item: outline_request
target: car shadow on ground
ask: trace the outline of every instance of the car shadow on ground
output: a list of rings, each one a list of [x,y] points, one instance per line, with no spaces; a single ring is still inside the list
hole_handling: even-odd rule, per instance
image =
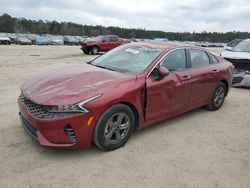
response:
[[[69,157],[73,158],[76,157],[76,158],[84,156],[85,157],[92,157],[98,155],[104,155],[111,152],[115,152],[118,150],[107,152],[102,151],[93,144],[92,147],[83,149],[84,148],[76,149],[72,149],[52,148],[40,146],[38,142],[37,141],[33,141],[32,145],[35,145],[36,151],[37,149],[39,153],[43,155],[47,155],[55,157],[59,159],[62,158]],[[209,111],[203,108],[199,108],[170,119],[169,120],[165,120],[159,123],[154,124],[143,129],[135,131],[128,142],[124,147],[128,144],[132,144],[142,137],[146,136],[149,134],[154,134],[157,132],[167,129],[167,127],[173,126],[177,124],[179,122],[185,121],[185,120],[193,117],[194,116],[199,116],[203,114],[204,113],[208,113]],[[188,124],[185,126],[193,126]]]

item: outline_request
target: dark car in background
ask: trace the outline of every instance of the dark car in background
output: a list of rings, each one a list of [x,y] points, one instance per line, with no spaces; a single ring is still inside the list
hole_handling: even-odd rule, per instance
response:
[[[115,48],[123,44],[127,43],[116,35],[100,35],[94,38],[85,39],[82,43],[81,48],[84,54],[88,54],[90,53],[94,55],[96,55],[101,51],[105,52]]]
[[[79,41],[73,36],[63,36],[64,44],[67,45],[78,45],[79,43]]]

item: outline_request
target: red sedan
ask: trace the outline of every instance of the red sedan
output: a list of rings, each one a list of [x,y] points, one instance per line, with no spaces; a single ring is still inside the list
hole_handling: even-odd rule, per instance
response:
[[[152,43],[132,43],[118,47],[90,62],[73,67],[56,71],[49,72],[24,83],[21,89],[21,94],[18,100],[21,123],[30,135],[37,139],[41,145],[55,147],[66,147],[73,148],[90,146],[94,143],[103,150],[112,150],[123,146],[127,141],[135,129],[140,129],[199,107],[205,106],[210,110],[216,110],[221,107],[228,93],[232,79],[233,65],[220,57],[202,48],[174,44]]]

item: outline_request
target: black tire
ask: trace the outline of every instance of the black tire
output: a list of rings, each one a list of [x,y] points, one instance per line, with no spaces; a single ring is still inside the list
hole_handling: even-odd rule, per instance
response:
[[[99,52],[99,47],[97,46],[93,46],[91,49],[91,54],[93,55],[97,55]]]
[[[93,142],[102,150],[109,151],[114,150],[122,146],[127,142],[135,128],[135,117],[133,111],[127,106],[123,104],[118,104],[111,107],[104,112],[99,119],[95,127],[93,137]],[[117,138],[117,134],[120,135],[120,139]],[[119,119],[123,119],[120,122],[119,124]],[[119,117],[124,115],[124,117],[120,118]],[[127,127],[125,126],[123,125],[127,125]]]
[[[89,54],[90,52],[90,50],[88,49],[86,49],[84,50],[83,51],[84,54]]]
[[[227,89],[226,85],[222,82],[220,82],[216,88],[213,94],[209,104],[205,107],[209,110],[214,111],[219,109],[223,104],[227,93]]]

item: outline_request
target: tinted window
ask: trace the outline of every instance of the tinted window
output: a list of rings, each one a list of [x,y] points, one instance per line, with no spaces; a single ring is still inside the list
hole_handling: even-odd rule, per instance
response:
[[[117,42],[118,40],[119,39],[115,36],[114,36],[109,37],[111,38],[111,42]]]
[[[103,40],[106,42],[111,42],[111,37],[105,36],[104,35]]]
[[[165,67],[170,71],[174,71],[178,70],[183,69],[186,67],[186,61],[185,50],[183,49],[178,49],[180,50],[176,50],[170,53],[164,58],[160,64]]]
[[[209,58],[205,51],[194,49],[190,49],[189,52],[190,52],[190,56],[192,65],[192,67],[197,67],[209,65]]]

